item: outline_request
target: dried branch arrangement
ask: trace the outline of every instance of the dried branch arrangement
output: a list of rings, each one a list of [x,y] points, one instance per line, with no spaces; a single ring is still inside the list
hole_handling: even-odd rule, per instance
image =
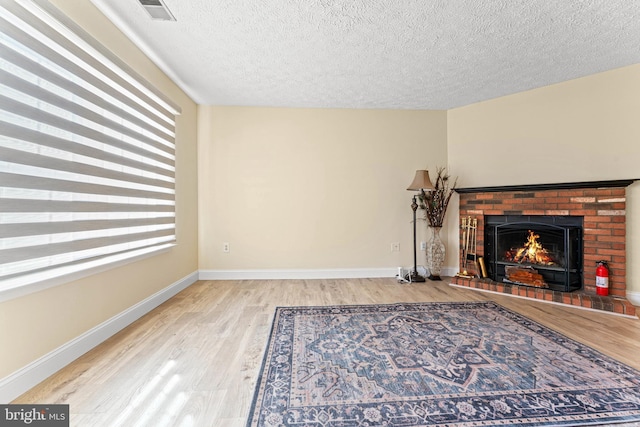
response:
[[[422,190],[419,196],[419,207],[425,211],[425,218],[428,222],[429,226],[434,227],[442,227],[444,219],[450,199],[457,183],[457,177],[453,181],[450,176],[446,171],[444,167],[439,167],[437,170],[437,176],[434,185],[435,189],[428,192]]]

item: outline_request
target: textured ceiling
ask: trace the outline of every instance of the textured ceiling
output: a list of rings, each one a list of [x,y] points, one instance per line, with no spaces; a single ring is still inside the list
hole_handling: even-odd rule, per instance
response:
[[[176,18],[176,22],[153,21],[137,0],[90,0],[101,10],[199,104],[302,107],[418,109],[448,109],[640,62],[640,0],[163,0]]]

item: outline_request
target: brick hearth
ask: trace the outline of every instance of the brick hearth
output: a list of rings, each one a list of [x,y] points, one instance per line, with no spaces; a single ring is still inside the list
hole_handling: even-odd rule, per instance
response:
[[[477,238],[477,256],[484,256],[484,215],[533,215],[582,216],[584,220],[583,290],[571,292],[562,292],[539,288],[494,282],[488,279],[480,279],[477,271],[467,269],[477,277],[472,278],[454,277],[451,283],[456,285],[554,302],[635,316],[636,309],[626,298],[626,252],[625,248],[626,220],[625,212],[626,202],[625,188],[633,181],[609,181],[605,182],[530,186],[457,189],[460,194],[460,218],[469,217],[478,219]],[[595,283],[596,261],[607,260],[610,270],[609,297],[596,296]],[[459,240],[462,246],[462,233]]]

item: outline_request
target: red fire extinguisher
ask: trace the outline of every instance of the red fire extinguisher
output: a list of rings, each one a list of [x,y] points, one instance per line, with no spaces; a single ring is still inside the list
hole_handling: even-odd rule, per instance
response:
[[[596,273],[596,291],[597,295],[603,296],[607,296],[609,293],[609,271],[608,266],[606,261],[599,261],[595,263],[597,264]]]

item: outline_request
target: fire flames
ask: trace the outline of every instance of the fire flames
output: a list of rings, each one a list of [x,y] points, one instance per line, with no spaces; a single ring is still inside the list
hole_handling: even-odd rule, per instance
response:
[[[554,259],[538,240],[540,236],[530,229],[528,237],[523,247],[509,250],[505,255],[507,261],[522,263],[529,263],[543,265],[554,265],[557,263]]]

